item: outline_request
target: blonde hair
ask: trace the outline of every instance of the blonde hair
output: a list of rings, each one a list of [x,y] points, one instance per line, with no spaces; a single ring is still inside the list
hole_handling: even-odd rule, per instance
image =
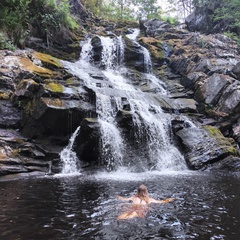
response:
[[[147,204],[149,201],[149,197],[148,190],[146,186],[142,184],[142,185],[139,186],[137,192],[136,197],[140,198],[141,200],[142,202],[142,200],[146,202]]]

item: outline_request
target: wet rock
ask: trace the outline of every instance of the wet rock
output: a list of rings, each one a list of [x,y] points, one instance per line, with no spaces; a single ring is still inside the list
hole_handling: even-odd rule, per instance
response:
[[[40,89],[41,86],[33,80],[31,79],[24,79],[19,83],[15,92],[15,97],[17,97],[20,101],[20,98],[33,98],[37,93]]]
[[[74,146],[74,150],[77,154],[78,158],[82,160],[84,162],[93,165],[99,165],[100,163],[101,162],[96,162],[99,160],[100,156],[99,148],[100,144],[100,137],[101,133],[100,129],[100,125],[97,119],[93,118],[85,118],[81,123],[81,129],[79,135],[76,137]]]
[[[124,53],[125,60],[126,62],[126,66],[127,66],[141,72],[145,72],[144,54],[142,47],[138,44],[134,42],[133,42],[126,38],[125,41],[126,45]]]
[[[213,170],[217,171],[222,170],[229,172],[239,172],[240,170],[240,159],[239,157],[229,156],[220,161],[212,164],[208,166],[207,167],[208,170]]]
[[[45,172],[49,171],[49,162],[46,161],[46,156],[35,144],[28,142],[28,139],[22,137],[21,133],[14,130],[10,130],[0,129],[0,166],[1,164],[0,171],[0,176],[8,174],[24,173],[32,171]]]
[[[0,163],[0,176],[6,175],[9,174],[21,173],[25,173],[29,171],[27,170],[26,167],[19,165],[1,165]]]
[[[176,110],[183,113],[183,112],[194,113],[198,112],[197,109],[197,103],[196,101],[192,99],[183,98],[179,98],[174,100],[174,104],[177,106]]]
[[[195,169],[203,169],[206,165],[217,162],[229,156],[235,156],[238,154],[237,150],[233,145],[234,142],[233,139],[228,139],[224,137],[221,133],[218,128],[211,126],[206,125],[204,128],[192,127],[182,127],[180,130],[176,131],[176,135],[181,139],[187,162],[190,168]]]
[[[240,62],[238,63],[233,67],[232,71],[236,76],[239,81],[240,79]]]
[[[222,94],[224,89],[228,87],[232,82],[233,84],[234,79],[224,75],[215,74],[210,77],[204,80],[204,81],[200,87],[198,89],[196,93],[197,100],[202,101],[203,101],[207,104],[209,104],[213,105],[217,104]]]
[[[99,66],[101,62],[102,56],[102,50],[103,48],[101,40],[98,36],[96,36],[92,38],[91,43],[91,44],[93,48],[93,54],[92,58],[94,63]]]
[[[20,127],[21,117],[20,109],[16,106],[10,101],[6,100],[0,100],[0,127],[9,128],[18,128]]]
[[[116,118],[116,120],[119,126],[120,127],[125,129],[125,131],[130,131],[133,126],[132,118],[132,114],[130,110],[131,109],[126,109],[128,110],[122,110],[118,111]]]
[[[227,169],[234,169],[237,154],[236,142],[239,143],[239,86],[237,64],[240,60],[238,47],[232,40],[220,34],[204,35],[175,28],[157,19],[145,23],[145,30],[146,36],[139,39],[140,43],[150,50],[153,61],[153,69],[164,83],[160,83],[167,91],[166,95],[162,93],[159,86],[150,83],[144,73],[146,69],[143,48],[137,43],[125,38],[125,66],[132,68],[123,71],[123,75],[137,88],[142,90],[146,101],[150,99],[153,104],[162,107],[163,111],[170,113],[185,113],[205,125],[209,123],[213,126],[204,126],[195,127],[183,120],[172,123],[176,141],[185,154],[190,168],[195,169],[207,169],[216,164],[223,162]],[[51,56],[30,50],[13,52],[0,52],[0,126],[7,128],[19,128],[19,136],[15,137],[5,134],[0,137],[1,166],[6,166],[1,174],[13,174],[17,173],[29,175],[33,172],[39,173],[59,172],[61,168],[59,153],[67,145],[69,137],[80,124],[81,130],[74,143],[74,150],[85,165],[104,165],[99,148],[101,144],[101,133],[100,124],[97,120],[96,99],[94,91],[85,86],[82,79],[72,75],[63,69],[62,61]],[[134,137],[133,120],[127,93],[120,89],[115,89],[102,73],[94,68],[88,70],[92,86],[100,89],[110,96],[115,96],[122,99],[122,109],[117,112],[116,120],[121,132],[129,142],[128,149],[134,150],[127,153],[130,159],[141,149],[143,159],[147,151],[143,140],[147,134],[139,140]],[[89,32],[105,35],[115,38],[115,33],[128,33],[125,22],[113,23],[109,21],[103,21],[101,26],[99,21]],[[101,63],[102,45],[101,38],[96,36],[92,39],[93,53],[93,62],[98,66],[105,68]],[[74,39],[65,38],[58,44],[58,57],[65,49],[69,54],[75,48],[62,48],[65,42],[74,44]],[[91,20],[86,12],[84,23],[90,29]],[[217,127],[227,136],[234,137],[236,143],[230,138],[224,138],[214,126]],[[79,1],[73,0],[73,12],[79,7]],[[56,38],[67,32],[63,31]],[[22,134],[30,139],[22,138]],[[81,49],[78,43],[76,49]]]

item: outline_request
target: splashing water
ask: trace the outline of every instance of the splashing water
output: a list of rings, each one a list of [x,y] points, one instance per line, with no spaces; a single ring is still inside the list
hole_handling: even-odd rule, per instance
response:
[[[79,160],[77,157],[76,153],[72,150],[74,142],[80,130],[80,126],[79,126],[72,135],[70,139],[69,140],[69,144],[61,151],[60,156],[61,161],[63,165],[61,174],[74,174],[79,173],[78,164]]]
[[[144,72],[147,73],[151,73],[152,71],[152,63],[149,51],[144,47],[139,44],[136,40],[139,34],[140,34],[140,30],[138,29],[133,29],[133,32],[130,34],[126,35],[126,37],[128,37],[130,39],[137,45],[142,49],[142,51],[144,58]]]
[[[64,62],[65,66],[70,69],[73,74],[77,75],[80,79],[84,80],[85,84],[95,92],[96,96],[96,106],[98,117],[98,121],[101,127],[101,162],[107,167],[107,171],[116,168],[126,166],[125,156],[131,156],[126,152],[131,150],[130,146],[126,149],[127,141],[124,137],[116,122],[116,116],[119,111],[123,109],[122,98],[126,99],[129,104],[133,123],[133,129],[135,141],[138,149],[135,153],[140,154],[141,150],[146,152],[145,156],[140,156],[134,164],[139,166],[143,171],[154,170],[183,170],[187,169],[184,158],[176,147],[172,143],[170,136],[170,129],[171,116],[163,112],[156,99],[150,94],[143,92],[138,88],[130,83],[129,79],[125,78],[121,71],[123,70],[124,50],[124,43],[122,37],[118,37],[114,39],[107,37],[100,37],[102,45],[101,64],[105,66],[105,70],[101,71],[90,64],[92,51],[91,40],[87,41],[83,46],[80,60],[75,63]],[[167,94],[164,84],[152,74],[152,65],[150,55],[147,49],[141,46],[144,55],[145,69],[145,77],[158,94],[163,95]],[[92,77],[89,71],[100,73],[103,79],[96,84],[96,79]],[[140,32],[135,30],[132,34],[126,36],[134,42]]]

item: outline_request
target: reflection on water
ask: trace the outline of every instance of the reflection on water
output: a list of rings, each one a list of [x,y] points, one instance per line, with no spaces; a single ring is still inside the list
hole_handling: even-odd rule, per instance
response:
[[[193,174],[186,172],[180,175],[166,174],[161,175],[156,173],[144,173],[138,177],[128,174],[123,178],[114,178],[113,174],[102,173],[93,175],[82,175],[70,177],[47,178],[0,182],[1,195],[0,200],[0,225],[1,229],[0,239],[99,239],[176,239],[208,239],[213,240],[218,239],[235,240],[239,238],[240,209],[239,205],[240,197],[240,179],[233,176],[217,176],[204,173]],[[145,219],[116,220],[118,215],[128,208],[129,203],[122,202],[115,198],[116,195],[129,196],[135,192],[138,185],[143,183],[148,186],[150,194],[153,198],[161,199],[171,197],[178,198],[174,202],[163,204],[152,205]]]

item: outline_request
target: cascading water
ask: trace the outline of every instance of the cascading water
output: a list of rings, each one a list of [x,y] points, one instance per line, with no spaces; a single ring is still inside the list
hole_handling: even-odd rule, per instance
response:
[[[74,141],[80,130],[80,126],[79,126],[72,135],[67,146],[61,151],[60,156],[61,161],[63,165],[62,168],[61,174],[78,174],[80,170],[78,167],[79,161],[79,160],[76,155],[76,153],[72,150],[74,142]]]
[[[163,112],[156,99],[149,94],[132,85],[129,80],[124,76],[128,69],[123,66],[124,58],[124,43],[121,37],[114,38],[106,37],[100,37],[102,46],[101,59],[100,66],[105,66],[103,71],[91,64],[92,56],[92,50],[91,39],[86,42],[82,47],[82,53],[79,61],[75,63],[64,62],[65,67],[69,69],[74,74],[84,81],[86,85],[96,93],[96,106],[98,117],[98,121],[101,127],[101,162],[102,160],[110,171],[113,167],[124,166],[129,166],[130,159],[129,158],[131,150],[137,156],[134,160],[139,162],[134,163],[140,171],[155,169],[158,170],[182,170],[187,168],[183,157],[176,147],[172,143],[169,132],[170,132],[169,122],[171,121],[171,116]],[[135,146],[130,146],[121,130],[116,123],[116,116],[118,112],[124,108],[123,103],[123,99],[129,103],[130,111],[132,116],[134,137]],[[145,48],[141,46],[144,57],[144,76],[147,80],[155,89],[161,95],[166,95],[167,93],[162,82],[151,74],[152,66],[149,52]],[[126,35],[134,42],[138,34],[135,30],[132,35]],[[97,71],[103,78],[99,80],[93,76]],[[141,150],[146,152],[141,156]]]

